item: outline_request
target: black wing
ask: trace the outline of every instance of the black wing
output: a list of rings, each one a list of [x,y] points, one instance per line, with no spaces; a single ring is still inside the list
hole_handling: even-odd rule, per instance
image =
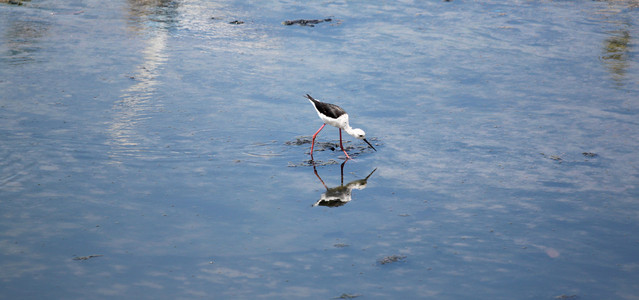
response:
[[[342,109],[342,108],[336,105],[328,103],[326,103],[316,100],[308,94],[306,94],[306,97],[310,100],[311,100],[317,110],[322,114],[330,118],[332,118],[336,119],[342,115],[347,113]]]

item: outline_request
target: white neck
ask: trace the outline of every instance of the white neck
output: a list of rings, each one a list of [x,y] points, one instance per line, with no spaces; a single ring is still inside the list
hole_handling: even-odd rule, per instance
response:
[[[354,130],[351,126],[347,124],[344,128],[344,131],[350,135],[354,137],[358,137],[357,136],[354,132]]]

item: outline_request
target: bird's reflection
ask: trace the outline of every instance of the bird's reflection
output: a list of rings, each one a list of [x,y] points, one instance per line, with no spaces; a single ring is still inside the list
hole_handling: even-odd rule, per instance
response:
[[[345,161],[340,165],[341,177],[340,186],[331,188],[328,187],[319,175],[314,164],[313,167],[314,173],[326,189],[325,193],[321,194],[320,198],[313,206],[339,207],[351,201],[352,190],[355,189],[361,190],[365,188],[368,180],[376,170],[375,168],[369,175],[362,179],[352,181],[345,185],[344,184],[344,166],[347,161]]]

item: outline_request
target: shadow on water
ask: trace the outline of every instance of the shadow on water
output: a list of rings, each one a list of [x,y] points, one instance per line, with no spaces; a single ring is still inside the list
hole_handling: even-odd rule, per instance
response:
[[[617,85],[622,85],[626,74],[626,70],[630,67],[629,54],[632,41],[629,31],[625,30],[618,30],[620,31],[611,32],[611,37],[604,41],[604,53],[602,57],[604,63],[611,74]]]
[[[639,3],[636,1],[628,1],[625,8],[624,5],[616,6],[616,1],[604,1],[609,3],[609,5],[599,10],[600,18],[606,22],[614,25],[615,29],[605,31],[609,37],[603,41],[603,49],[601,59],[607,69],[610,73],[612,78],[618,87],[623,87],[628,70],[632,65],[632,53],[633,37],[631,33],[633,25],[633,21],[616,19],[625,9],[635,9],[639,8]]]
[[[313,206],[317,206],[338,207],[344,205],[352,200],[352,189],[362,190],[366,188],[367,181],[377,169],[376,168],[368,174],[365,178],[352,181],[345,185],[344,184],[344,167],[348,160],[345,160],[340,167],[340,186],[329,188],[322,179],[318,173],[314,164],[313,169],[314,173],[322,184],[326,189],[326,192],[321,194],[320,198]]]
[[[40,40],[44,37],[49,30],[50,24],[42,19],[34,18],[27,20],[14,18],[10,17],[5,21],[8,22],[8,29],[4,33],[4,42],[8,52],[7,59],[9,64],[18,65],[37,61],[35,53],[41,50]]]

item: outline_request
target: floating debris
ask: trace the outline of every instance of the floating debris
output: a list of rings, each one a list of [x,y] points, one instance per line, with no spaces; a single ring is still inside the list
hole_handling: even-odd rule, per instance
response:
[[[102,255],[91,255],[87,256],[83,256],[79,257],[77,256],[72,259],[75,260],[79,260],[77,261],[83,260],[87,260],[92,258],[104,256]]]
[[[334,244],[334,247],[338,248],[342,248],[349,247],[350,245],[342,243],[336,243],[338,244]]]
[[[23,2],[27,1],[31,1],[29,0],[23,0],[25,1],[17,0],[0,0],[0,3],[5,3],[13,5],[23,5]]]
[[[563,299],[576,300],[580,298],[576,295],[569,295],[561,294],[563,295],[556,296],[555,299]]]
[[[306,144],[310,144],[312,141],[312,139],[308,137],[297,137],[295,141],[288,141],[284,143],[287,145],[294,145],[298,146]]]
[[[362,296],[359,294],[351,294],[343,293],[338,297],[332,298],[335,299],[351,299],[356,298]]]
[[[290,26],[291,25],[297,24],[301,26],[305,26],[314,27],[314,25],[319,23],[326,22],[331,22],[332,20],[331,18],[328,18],[324,19],[305,19],[291,20],[287,20],[281,23],[284,25]]]
[[[352,141],[344,141],[343,144],[344,148],[347,152],[351,153],[351,157],[356,157],[360,155],[365,152],[370,152],[372,151],[368,145],[361,143],[354,144]],[[327,142],[322,142],[316,140],[314,148],[315,152],[328,150],[333,151],[340,151],[339,140],[335,141]],[[312,143],[312,137],[304,136],[297,137],[292,141],[286,141],[284,145],[293,146],[300,146],[310,144]],[[369,140],[376,146],[380,145],[377,138],[374,137]]]
[[[317,166],[321,166],[336,165],[341,163],[333,159],[331,159],[327,161],[316,160],[314,161],[309,160],[299,163],[295,164],[291,162],[288,163],[288,167],[298,167]]]
[[[244,24],[245,22],[243,21],[235,20],[228,23],[231,24],[238,25],[240,24]]]
[[[393,256],[388,256],[378,261],[379,263],[379,264],[383,265],[391,263],[393,263],[404,260],[407,257],[403,255],[391,255]]]
[[[339,148],[339,142],[323,142],[315,141],[315,151],[324,151],[329,150],[334,151]],[[287,145],[292,145],[299,146],[312,143],[312,138],[308,137],[297,137],[295,141],[288,141],[284,143]],[[356,148],[350,144],[349,146],[350,141],[346,141],[342,144],[346,144],[344,149],[349,150]]]
[[[591,152],[583,152],[582,155],[589,158],[593,158],[598,156],[598,154]]]
[[[558,155],[546,155],[546,154],[542,152],[543,153],[539,153],[546,158],[550,158],[549,159],[561,162],[562,160],[562,158]]]

